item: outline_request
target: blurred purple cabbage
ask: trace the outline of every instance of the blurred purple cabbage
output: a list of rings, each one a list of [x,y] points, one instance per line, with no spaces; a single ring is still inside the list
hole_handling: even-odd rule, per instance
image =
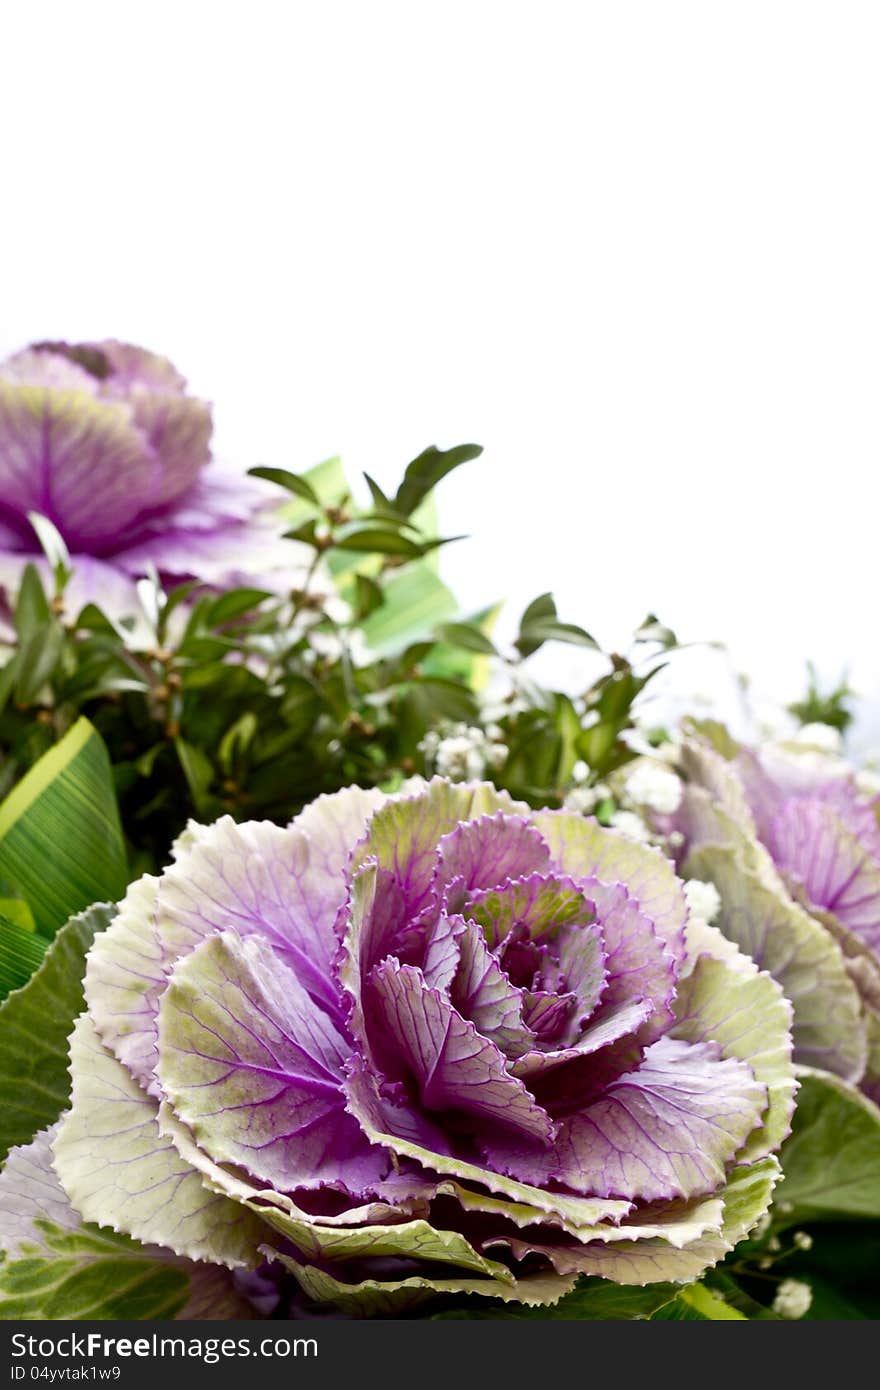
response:
[[[90,600],[116,615],[139,610],[133,581],[154,569],[167,584],[193,578],[221,588],[290,562],[291,546],[280,541],[267,509],[272,503],[272,489],[218,463],[211,454],[212,417],[210,405],[187,392],[185,380],[167,359],[130,344],[109,340],[85,344],[39,342],[0,363],[0,584],[13,593],[26,563],[34,562],[44,575],[49,571],[29,514],[37,513],[53,523],[70,551],[74,574],[68,588],[68,607],[76,612]]]

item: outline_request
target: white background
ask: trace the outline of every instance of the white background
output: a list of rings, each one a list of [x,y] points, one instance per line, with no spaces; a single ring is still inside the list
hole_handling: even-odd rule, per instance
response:
[[[216,406],[218,448],[231,458],[303,468],[332,452],[390,482],[424,444],[479,440],[486,454],[442,487],[444,525],[474,537],[446,553],[446,573],[467,608],[504,596],[511,610],[544,587],[555,591],[562,615],[618,645],[651,607],[686,638],[721,637],[764,694],[785,700],[800,692],[806,656],[832,678],[846,665],[866,698],[865,736],[880,743],[880,644],[877,627],[880,304],[880,9],[873,3],[665,3],[364,2],[78,3],[7,4],[0,33],[0,282],[0,354],[40,337],[123,337],[166,352]],[[710,657],[682,665],[679,682],[713,684],[725,663]]]

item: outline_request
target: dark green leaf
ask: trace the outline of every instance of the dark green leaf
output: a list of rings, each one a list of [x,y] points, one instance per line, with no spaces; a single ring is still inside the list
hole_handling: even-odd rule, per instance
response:
[[[33,563],[28,563],[24,569],[16,600],[14,619],[16,631],[20,644],[26,643],[50,621],[50,609],[38,570]]]
[[[394,501],[395,508],[405,516],[411,515],[423,500],[443,477],[466,462],[477,458],[482,452],[482,447],[474,444],[465,444],[443,451],[432,445],[408,465]]]
[[[60,929],[37,970],[24,987],[9,995],[0,1006],[0,1160],[12,1146],[29,1142],[37,1131],[55,1122],[66,1105],[70,1094],[67,1039],[84,1003],[82,980],[86,955],[96,933],[107,926],[117,910],[111,905],[96,905],[77,916]]]
[[[40,629],[35,631],[19,650],[15,698],[17,705],[26,706],[34,702],[58,665],[64,645],[64,631],[56,620],[50,620]]]
[[[374,506],[378,512],[385,514],[394,513],[394,506],[373,478],[364,471],[363,476],[369,488]]]
[[[334,547],[341,550],[416,558],[422,553],[420,545],[414,542],[396,530],[377,526],[362,526],[358,524],[356,529],[348,530],[339,533],[334,540]]]
[[[382,606],[385,600],[382,588],[372,579],[359,573],[355,575],[356,613],[358,620],[363,620]]]
[[[241,588],[228,591],[215,600],[209,609],[206,620],[209,627],[216,627],[234,620],[251,611],[265,600],[272,597],[270,591],[254,588]]]
[[[214,779],[214,770],[211,761],[199,747],[179,737],[174,740],[180,764],[185,776],[196,811],[201,814],[205,806],[208,792]]]
[[[435,630],[439,639],[451,645],[460,647],[472,652],[490,655],[497,655],[497,650],[492,642],[485,633],[475,625],[463,622],[444,623]]]
[[[520,622],[520,631],[538,620],[555,619],[557,615],[557,609],[552,594],[548,592],[540,595],[527,606],[522,615]]]
[[[320,498],[311,483],[304,476],[281,469],[269,467],[256,467],[248,470],[251,475],[271,482],[285,489],[317,507],[321,505]]]
[[[573,624],[565,623],[548,617],[532,619],[527,623],[523,622],[515,645],[523,657],[531,656],[545,642],[551,640],[593,649],[598,649],[595,640],[582,628]]]

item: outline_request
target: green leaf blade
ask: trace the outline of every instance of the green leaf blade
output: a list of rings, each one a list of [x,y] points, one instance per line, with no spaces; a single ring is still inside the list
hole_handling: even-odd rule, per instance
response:
[[[127,863],[108,754],[98,733],[84,717],[36,763],[0,806],[0,877],[12,884],[32,909],[37,931],[49,938],[73,914],[98,901],[115,901],[123,895],[127,880]]]
[[[86,954],[97,932],[105,928],[115,914],[115,906],[99,904],[72,918],[57,934],[38,968],[24,987],[9,995],[0,1007],[0,1161],[13,1146],[27,1143],[37,1131],[55,1122],[70,1097],[70,1077],[68,1071],[68,1037],[84,1005],[83,978]]]

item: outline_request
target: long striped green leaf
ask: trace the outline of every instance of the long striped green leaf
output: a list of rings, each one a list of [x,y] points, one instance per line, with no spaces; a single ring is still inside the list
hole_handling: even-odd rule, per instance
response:
[[[0,915],[0,1001],[11,992],[25,985],[40,964],[49,943],[46,939],[16,922]]]
[[[84,717],[31,769],[0,806],[0,878],[11,884],[31,908],[37,931],[50,938],[71,915],[98,901],[115,901],[123,895],[127,880],[126,857],[108,755],[99,734]]]
[[[70,1097],[67,1039],[84,1004],[83,979],[86,955],[96,932],[104,929],[115,914],[115,906],[98,905],[71,919],[57,934],[36,971],[26,985],[8,996],[0,1007],[0,1162],[11,1147],[28,1142],[37,1131],[55,1122]]]

